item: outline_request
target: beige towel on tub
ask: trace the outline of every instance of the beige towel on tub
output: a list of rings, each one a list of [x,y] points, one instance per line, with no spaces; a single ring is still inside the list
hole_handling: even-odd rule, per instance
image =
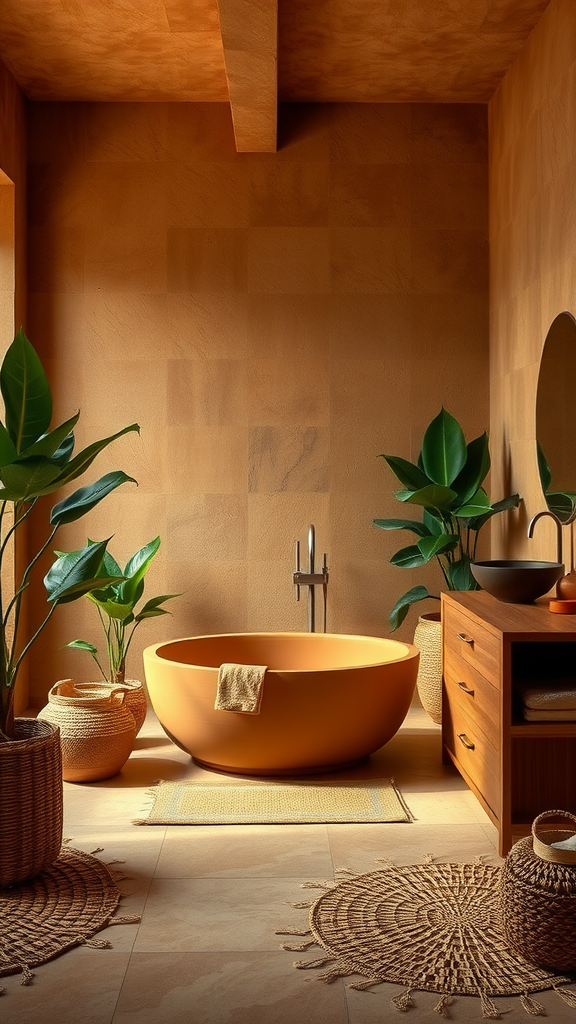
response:
[[[260,666],[229,663],[223,663],[219,669],[216,700],[214,706],[216,710],[220,710],[250,714],[259,714],[262,696],[262,686],[267,666]]]

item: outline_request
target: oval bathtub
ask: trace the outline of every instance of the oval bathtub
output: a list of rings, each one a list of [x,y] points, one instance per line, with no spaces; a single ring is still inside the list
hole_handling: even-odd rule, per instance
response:
[[[166,733],[198,763],[225,772],[258,775],[306,774],[335,769],[363,759],[386,743],[396,733],[408,712],[415,685],[419,654],[417,648],[396,640],[363,636],[287,632],[227,634],[181,639],[148,647],[143,654],[147,686],[154,710]],[[220,664],[267,665],[259,714],[214,710]]]
[[[167,734],[198,763],[221,771],[252,775],[305,774],[332,770],[366,758],[396,734],[406,716],[415,686],[419,655],[417,648],[397,640],[323,633],[225,633],[218,636],[193,637],[150,646],[143,653],[147,683],[154,710]],[[218,668],[223,663],[269,666],[263,682],[259,715],[214,710]]]

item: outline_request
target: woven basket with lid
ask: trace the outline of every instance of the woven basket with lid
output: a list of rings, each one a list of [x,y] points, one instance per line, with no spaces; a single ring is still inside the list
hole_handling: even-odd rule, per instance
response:
[[[554,844],[571,841],[576,832],[576,816],[568,812],[554,810],[541,813],[533,822],[532,835],[517,842],[509,852],[502,870],[500,890],[500,902],[504,932],[508,943],[512,950],[532,963],[562,971],[576,971],[576,849],[563,849]],[[552,818],[561,820],[561,824],[544,830],[541,824]]]

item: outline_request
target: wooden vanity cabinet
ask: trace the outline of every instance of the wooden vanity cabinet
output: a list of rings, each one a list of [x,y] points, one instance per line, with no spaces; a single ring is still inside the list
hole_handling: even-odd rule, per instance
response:
[[[543,810],[558,809],[576,812],[576,722],[526,722],[522,716],[522,686],[556,686],[562,681],[576,683],[576,617],[550,613],[547,599],[531,605],[505,604],[482,591],[446,593],[442,597],[443,676],[443,708],[442,735],[444,760],[453,762],[498,829],[500,855],[506,854],[517,837],[528,833],[533,819]]]

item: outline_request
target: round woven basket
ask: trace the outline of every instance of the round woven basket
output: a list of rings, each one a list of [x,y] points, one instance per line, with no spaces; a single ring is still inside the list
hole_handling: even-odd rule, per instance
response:
[[[71,680],[63,680],[56,684],[49,693],[49,704],[38,714],[40,719],[52,722],[60,727],[62,751],[62,774],[65,781],[86,782],[102,780],[118,774],[132,751],[136,732],[136,724],[133,716],[124,702],[126,690],[123,686],[111,687],[95,683],[75,683]]]
[[[549,811],[537,816],[532,827],[532,835],[517,842],[509,852],[502,870],[500,889],[500,902],[504,932],[509,945],[515,952],[534,964],[563,971],[576,971],[576,946],[573,939],[576,929],[576,863],[573,850],[562,850],[550,845],[568,839],[575,833],[576,816],[562,811]],[[559,828],[542,830],[542,821],[553,817],[572,822],[571,830]]]
[[[124,703],[133,716],[136,724],[136,736],[144,723],[148,707],[145,689],[141,681],[133,679],[126,679],[120,684],[112,683],[106,680],[76,684],[76,687],[81,687],[84,694],[88,693],[88,689],[93,688],[95,693],[101,695],[103,689],[109,692],[117,690],[120,685],[125,691]]]
[[[420,658],[417,679],[417,690],[422,704],[425,710],[435,723],[440,724],[442,720],[442,641],[440,613],[434,612],[420,616],[414,634],[414,645],[420,650]]]
[[[63,805],[62,766],[59,730],[50,723],[30,719],[16,718],[15,723],[16,740],[0,744],[0,887],[10,886],[32,878],[51,867],[59,855],[62,841]]]

